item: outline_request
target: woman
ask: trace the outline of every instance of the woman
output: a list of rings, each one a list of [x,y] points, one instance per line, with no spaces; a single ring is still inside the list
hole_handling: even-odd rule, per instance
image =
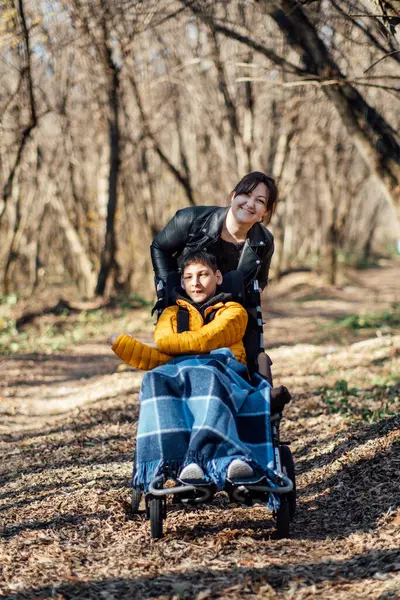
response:
[[[215,256],[222,274],[237,269],[243,272],[245,284],[256,278],[262,291],[267,284],[270,264],[274,249],[273,235],[261,222],[269,223],[275,209],[277,200],[277,189],[274,179],[261,172],[252,172],[243,177],[235,187],[231,195],[230,207],[202,206],[190,207],[179,210],[166,226],[154,239],[151,245],[151,253],[157,288],[160,289],[160,281],[165,283],[168,272],[178,270],[178,260],[182,260],[187,253],[201,249]]]
[[[151,245],[151,254],[159,303],[162,307],[163,288],[169,272],[178,270],[178,261],[182,261],[188,253],[198,250],[206,251],[216,257],[219,268],[223,274],[238,269],[243,273],[245,285],[249,285],[253,279],[257,279],[261,292],[267,284],[271,259],[274,251],[273,235],[261,222],[269,223],[277,204],[277,189],[274,179],[263,173],[257,171],[248,174],[242,178],[231,193],[230,207],[201,206],[191,207],[179,210],[166,226],[154,239]],[[258,332],[250,320],[244,340],[247,353],[249,371],[257,370],[272,383],[269,357],[263,352],[259,352]]]

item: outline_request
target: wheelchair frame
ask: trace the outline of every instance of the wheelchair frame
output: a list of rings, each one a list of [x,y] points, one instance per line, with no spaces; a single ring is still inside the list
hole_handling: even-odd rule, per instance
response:
[[[272,486],[263,484],[267,477],[263,477],[259,482],[235,481],[227,480],[226,490],[233,501],[244,505],[251,506],[255,500],[267,502],[270,493],[279,495],[280,505],[274,513],[278,538],[288,537],[290,532],[290,523],[294,518],[296,502],[296,488],[293,459],[287,443],[283,444],[279,438],[280,423],[283,416],[281,411],[271,415],[270,422],[275,463],[274,475],[275,479]],[[150,519],[151,531],[151,538],[156,539],[161,538],[163,534],[163,521],[167,515],[167,507],[166,500],[167,496],[173,496],[176,503],[189,504],[198,504],[203,503],[211,499],[216,491],[216,484],[187,484],[183,483],[169,487],[163,487],[169,478],[168,467],[164,472],[151,481],[148,491],[145,495],[146,516]],[[259,336],[259,353],[264,351],[263,332],[263,326],[260,295],[258,281],[253,280],[253,297],[257,300],[254,307]],[[134,514],[138,512],[142,496],[142,492],[133,488],[132,493],[132,510]],[[243,304],[244,294],[240,291],[237,295],[239,301]],[[269,383],[272,384],[272,375]]]

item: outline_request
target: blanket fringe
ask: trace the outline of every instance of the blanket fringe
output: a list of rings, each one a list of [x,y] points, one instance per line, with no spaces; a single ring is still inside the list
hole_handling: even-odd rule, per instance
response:
[[[170,460],[147,461],[136,464],[133,474],[132,480],[132,484],[135,489],[142,491],[147,492],[150,482],[164,472],[168,478],[176,479],[182,467],[193,462],[199,464],[205,473],[205,481],[210,482],[214,482],[220,490],[225,489],[227,470],[230,463],[236,458],[241,458],[255,467],[254,463],[241,456],[230,456],[213,459],[207,459],[203,456],[196,456],[191,453],[184,461]]]
[[[135,489],[146,492],[148,491],[148,487],[152,480],[163,473],[167,473],[171,478],[175,478],[182,464],[182,461],[170,461],[159,460],[155,461],[147,461],[136,464],[135,465],[132,478],[132,484]]]

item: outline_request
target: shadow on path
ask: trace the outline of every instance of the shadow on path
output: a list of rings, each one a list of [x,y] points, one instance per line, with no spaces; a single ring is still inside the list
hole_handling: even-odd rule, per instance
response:
[[[184,598],[194,598],[202,591],[212,588],[212,597],[222,597],[227,588],[236,585],[238,597],[259,592],[263,585],[269,584],[276,590],[288,587],[292,582],[296,582],[299,588],[328,581],[353,582],[371,578],[378,572],[381,577],[391,573],[398,558],[398,550],[376,550],[345,560],[324,560],[317,562],[307,562],[284,564],[280,566],[268,566],[261,568],[252,568],[234,567],[228,570],[202,569],[173,573],[153,577],[123,578],[56,583],[52,586],[24,590],[18,593],[7,596],[7,600],[32,600],[36,598],[48,598],[61,597],[66,600],[97,600],[101,598],[116,598],[120,599],[144,598],[172,596],[177,591],[174,586],[186,583]],[[264,598],[271,598],[266,591]]]

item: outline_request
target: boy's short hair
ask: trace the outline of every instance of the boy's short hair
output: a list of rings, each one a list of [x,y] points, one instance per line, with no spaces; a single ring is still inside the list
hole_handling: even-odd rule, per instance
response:
[[[197,263],[202,264],[211,268],[214,274],[218,269],[217,262],[215,256],[211,254],[204,251],[198,250],[200,251],[193,251],[185,255],[183,259],[179,262],[179,268],[182,274],[183,274],[185,268],[192,264]]]

